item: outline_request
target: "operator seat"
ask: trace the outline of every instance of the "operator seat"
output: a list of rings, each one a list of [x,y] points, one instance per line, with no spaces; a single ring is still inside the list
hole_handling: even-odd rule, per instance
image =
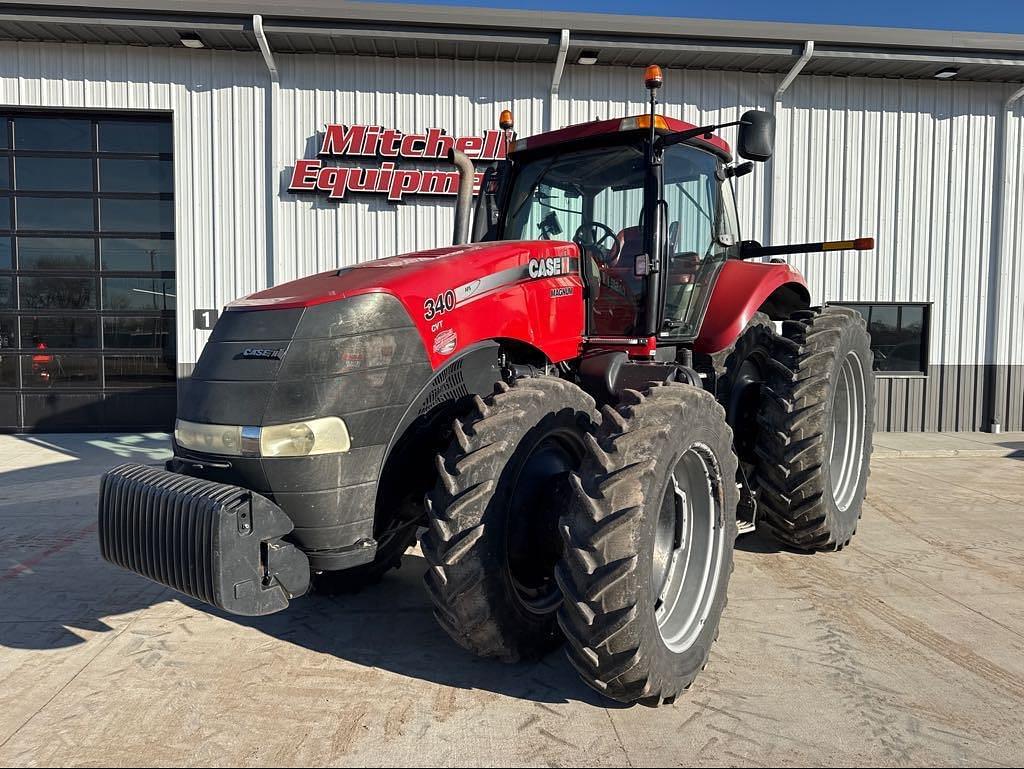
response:
[[[607,263],[611,267],[628,267],[632,272],[633,266],[633,259],[644,251],[643,231],[641,226],[632,226],[625,228],[618,233]],[[668,234],[668,254],[674,254],[679,228],[679,221],[669,223]],[[620,264],[621,260],[626,260],[624,264]]]
[[[629,267],[631,272],[633,267],[632,259],[643,252],[643,234],[641,226],[631,226],[621,230],[617,236],[608,259],[607,265],[612,268]],[[623,265],[622,260],[627,260]]]

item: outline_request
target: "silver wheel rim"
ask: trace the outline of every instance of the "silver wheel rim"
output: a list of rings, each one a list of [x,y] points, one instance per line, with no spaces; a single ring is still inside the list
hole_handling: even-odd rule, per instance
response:
[[[864,458],[863,443],[865,432],[865,406],[866,400],[864,370],[859,357],[852,351],[846,355],[840,368],[832,398],[832,422],[831,426],[829,476],[834,503],[841,512],[847,510],[854,500],[860,483]]]
[[[721,521],[720,471],[713,452],[704,444],[695,443],[686,450],[673,469],[661,506],[655,534],[652,576],[655,618],[662,640],[672,652],[680,653],[690,648],[706,624],[714,602],[723,561],[725,534]]]

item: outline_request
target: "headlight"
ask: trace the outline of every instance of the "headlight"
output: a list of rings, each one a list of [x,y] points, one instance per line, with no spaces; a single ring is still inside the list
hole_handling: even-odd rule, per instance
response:
[[[339,417],[327,417],[318,419],[288,424],[263,427],[260,431],[260,454],[265,457],[300,456],[346,452],[350,449],[350,437],[345,423]]]
[[[205,453],[233,456],[242,456],[242,426],[235,426],[195,423],[177,419],[174,434],[175,440],[180,446]]]
[[[296,457],[349,451],[351,444],[349,433],[343,420],[338,417],[327,417],[307,421],[262,427],[250,427],[196,423],[177,419],[174,433],[176,443],[184,448],[205,453],[229,456]]]

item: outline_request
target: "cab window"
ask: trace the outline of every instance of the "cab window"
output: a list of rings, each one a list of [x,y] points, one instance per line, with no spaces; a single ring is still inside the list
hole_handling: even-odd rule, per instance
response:
[[[671,336],[691,336],[696,333],[703,307],[718,270],[738,242],[735,223],[735,211],[730,188],[720,182],[717,175],[718,161],[714,155],[690,146],[677,145],[667,149],[664,158],[664,198],[666,205],[668,263],[665,278],[666,287],[665,322],[664,334]]]

